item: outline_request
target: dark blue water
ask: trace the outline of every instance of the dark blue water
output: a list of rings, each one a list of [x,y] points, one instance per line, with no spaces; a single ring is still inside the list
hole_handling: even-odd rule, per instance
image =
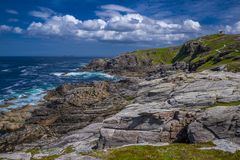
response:
[[[9,109],[22,106],[28,104],[34,104],[42,98],[46,91],[52,89],[61,84],[66,83],[88,82],[98,80],[112,80],[116,78],[114,77],[103,73],[97,72],[79,72],[79,67],[83,66],[90,62],[93,58],[64,57],[0,57],[0,103],[5,103],[7,99],[12,99],[7,103],[13,103],[8,107]],[[0,107],[0,110],[6,110],[6,108],[2,109]]]

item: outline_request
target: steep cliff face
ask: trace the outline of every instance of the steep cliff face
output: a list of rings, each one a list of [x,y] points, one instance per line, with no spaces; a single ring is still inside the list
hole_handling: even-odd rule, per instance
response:
[[[90,64],[80,69],[89,71],[94,70],[102,71],[117,75],[143,77],[154,71],[158,70],[158,69],[163,71],[163,70],[167,69],[169,70],[174,56],[176,55],[179,49],[179,47],[173,47],[169,48],[159,48],[155,49],[141,50],[124,54],[121,55],[111,59],[99,59],[93,60]]]
[[[221,70],[236,72],[240,72],[240,35],[230,35],[216,34],[202,37],[189,41],[178,47],[161,48],[144,50],[135,51],[130,53],[124,54],[112,59],[99,59],[94,61],[82,69],[85,70],[99,70],[114,73],[120,73],[127,74],[124,72],[130,72],[130,71],[135,73],[150,72],[156,68],[166,68],[166,66],[171,66],[174,70],[178,64],[182,64],[182,67],[177,69],[189,70],[190,72],[197,71],[201,71],[206,69]]]

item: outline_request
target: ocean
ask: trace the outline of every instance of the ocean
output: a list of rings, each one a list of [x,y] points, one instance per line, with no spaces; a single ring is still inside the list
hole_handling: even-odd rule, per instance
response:
[[[7,103],[4,107],[0,107],[0,112],[1,111],[8,111],[12,109],[20,107],[28,104],[33,105],[43,98],[47,91],[53,89],[58,86],[65,83],[71,83],[88,82],[102,80],[115,80],[116,77],[103,73],[99,72],[80,72],[79,69],[80,67],[85,65],[95,58],[66,57],[0,57],[0,106]]]

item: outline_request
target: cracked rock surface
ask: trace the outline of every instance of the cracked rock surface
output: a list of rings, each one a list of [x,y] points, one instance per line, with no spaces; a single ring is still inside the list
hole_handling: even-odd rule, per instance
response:
[[[49,149],[53,148],[57,148],[56,152],[60,154],[68,147],[72,147],[74,151],[71,154],[61,155],[60,159],[67,159],[68,156],[76,156],[76,153],[87,151],[94,149],[102,149],[123,146],[123,145],[148,143],[153,144],[168,142],[189,142],[193,143],[213,141],[221,139],[240,144],[240,74],[228,72],[220,72],[206,71],[198,73],[187,73],[178,71],[163,77],[159,76],[153,76],[146,78],[132,78],[115,82],[96,82],[92,84],[66,85],[50,92],[46,98],[46,102],[31,112],[27,112],[28,115],[22,117],[25,121],[22,126],[17,127],[9,132],[2,127],[3,132],[0,138],[0,148],[2,152],[9,151],[22,151],[33,148],[36,148],[49,154]],[[4,114],[4,121],[8,120]],[[4,123],[1,119],[0,123]],[[29,156],[26,154],[21,156]],[[5,154],[5,157],[10,156]]]

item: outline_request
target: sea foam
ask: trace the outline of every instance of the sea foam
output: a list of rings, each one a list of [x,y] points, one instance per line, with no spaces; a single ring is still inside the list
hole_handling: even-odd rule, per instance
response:
[[[70,72],[66,73],[62,72],[55,72],[57,73],[53,73],[51,74],[59,77],[63,77],[78,76],[84,78],[91,78],[98,77],[100,78],[113,79],[117,77],[104,73],[100,72]]]

